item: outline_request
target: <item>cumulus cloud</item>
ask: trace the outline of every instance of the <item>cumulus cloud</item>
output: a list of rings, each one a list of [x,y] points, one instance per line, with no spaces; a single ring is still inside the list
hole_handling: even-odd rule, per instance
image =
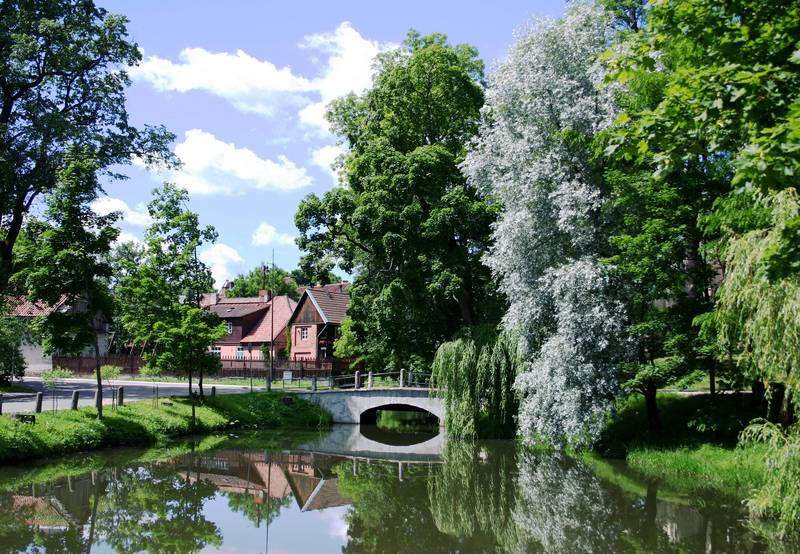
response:
[[[378,42],[365,39],[349,22],[342,22],[334,32],[310,35],[304,38],[300,45],[303,48],[321,51],[329,56],[322,76],[312,81],[320,99],[302,108],[299,113],[300,121],[326,133],[330,124],[323,117],[327,104],[333,100],[351,92],[360,93],[372,84],[372,64],[377,54],[388,46],[381,46]]]
[[[295,237],[289,234],[279,232],[276,227],[266,222],[261,222],[252,235],[252,244],[256,246],[264,246],[273,244],[288,245],[293,245]]]
[[[185,133],[184,141],[176,145],[175,153],[182,163],[180,168],[163,176],[192,193],[201,194],[228,194],[242,191],[248,188],[273,191],[289,191],[309,186],[312,181],[304,169],[282,155],[275,160],[261,158],[249,148],[239,148],[235,144],[221,141],[212,134],[198,129],[191,129]]]
[[[146,226],[150,224],[151,220],[144,206],[140,205],[135,209],[130,208],[128,204],[121,199],[106,196],[95,199],[91,204],[91,209],[101,217],[113,212],[121,212],[123,221],[135,226]]]
[[[245,261],[238,252],[238,251],[228,245],[221,243],[215,243],[198,255],[199,259],[209,266],[217,288],[227,279],[232,279],[236,273],[236,268]]]
[[[315,165],[333,177],[334,182],[338,182],[338,176],[334,164],[337,160],[344,152],[344,148],[337,145],[327,145],[313,151],[311,161]]]
[[[182,92],[201,90],[225,99],[241,111],[272,117],[288,108],[296,109],[299,121],[318,133],[327,134],[328,125],[324,118],[325,107],[333,99],[351,92],[360,92],[371,85],[373,59],[377,53],[389,47],[364,38],[349,22],[343,22],[332,32],[305,36],[298,46],[313,53],[312,57],[327,56],[320,75],[312,77],[297,75],[290,66],[279,67],[267,60],[260,60],[239,49],[234,53],[208,51],[202,48],[185,48],[179,55],[177,62],[156,56],[147,56],[139,66],[129,69],[132,79],[149,82],[156,90]]]
[[[142,244],[142,241],[135,235],[131,233],[122,231],[114,242],[113,246],[116,247],[124,243],[129,243]]]

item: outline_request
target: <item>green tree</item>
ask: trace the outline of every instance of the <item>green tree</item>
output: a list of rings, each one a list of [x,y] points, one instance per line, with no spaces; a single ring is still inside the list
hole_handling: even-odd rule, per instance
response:
[[[114,213],[99,217],[89,206],[97,197],[99,187],[97,180],[98,163],[74,151],[67,163],[66,168],[58,173],[58,185],[49,197],[44,219],[29,222],[27,233],[28,238],[16,254],[25,267],[14,278],[27,292],[29,298],[53,306],[63,301],[68,310],[55,310],[38,321],[36,326],[46,352],[82,353],[88,346],[94,351],[97,389],[97,416],[102,419],[102,389],[99,336],[112,317],[113,304],[108,285],[111,274],[111,266],[108,258],[119,232],[113,225],[119,214]]]
[[[22,377],[25,369],[25,361],[21,350],[26,334],[26,326],[23,320],[8,313],[8,308],[4,298],[0,297],[0,386],[7,386],[13,379]]]
[[[13,271],[13,251],[30,211],[37,201],[46,200],[59,188],[59,174],[65,167],[72,151],[81,151],[95,162],[98,170],[115,177],[111,167],[129,163],[134,155],[148,163],[174,160],[166,145],[175,137],[161,128],[136,128],[130,124],[125,104],[125,90],[130,82],[125,69],[140,62],[141,54],[136,44],[128,40],[125,17],[110,14],[90,0],[9,0],[0,3],[0,291],[5,292]]]
[[[451,46],[440,33],[422,37],[413,30],[400,48],[379,56],[373,87],[361,96],[351,95],[333,102],[327,115],[334,131],[349,149],[342,168],[346,184],[319,197],[311,194],[302,201],[294,219],[301,234],[297,243],[306,253],[301,264],[304,271],[321,259],[328,266],[333,259],[346,272],[355,274],[349,313],[359,352],[376,364],[404,364],[431,359],[438,344],[453,337],[461,326],[498,321],[499,303],[488,269],[479,260],[489,244],[490,227],[499,209],[468,184],[458,168],[465,155],[465,143],[476,133],[483,99],[483,63],[471,45]]]
[[[277,267],[269,269],[263,264],[245,274],[240,274],[234,278],[232,287],[225,293],[232,297],[253,297],[258,295],[260,290],[270,290],[275,296],[284,295],[299,300],[298,285],[292,274],[281,268]]]
[[[340,282],[341,278],[332,272],[333,264],[329,262],[315,260],[317,261],[306,260],[306,265],[311,265],[313,270],[316,270],[316,275],[314,272],[308,273],[301,267],[296,268],[290,272],[291,276],[299,286],[313,286],[319,284],[327,284]]]
[[[225,327],[216,315],[199,307],[200,293],[211,289],[213,281],[209,269],[197,258],[196,251],[203,244],[216,240],[216,231],[210,226],[200,228],[198,214],[184,208],[189,196],[186,191],[168,183],[154,191],[154,198],[148,205],[148,211],[153,223],[145,230],[145,251],[132,257],[123,258],[120,263],[125,271],[116,288],[122,324],[136,343],[150,345],[149,351],[145,354],[147,370],[154,373],[167,372],[187,373],[191,392],[193,375],[197,371],[201,398],[203,394],[203,375],[219,366],[219,361],[208,353],[209,346],[216,340],[225,335]]]

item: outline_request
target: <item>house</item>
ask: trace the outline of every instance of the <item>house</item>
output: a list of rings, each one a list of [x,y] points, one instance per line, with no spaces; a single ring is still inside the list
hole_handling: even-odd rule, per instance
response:
[[[78,302],[74,305],[68,305],[64,296],[54,305],[50,306],[41,302],[35,302],[23,296],[7,297],[7,303],[10,309],[10,315],[32,321],[38,317],[43,317],[55,312],[71,313],[85,311],[86,307],[85,302]],[[57,354],[53,355],[45,353],[41,344],[31,336],[23,343],[22,353],[25,360],[27,372],[36,374],[53,368],[54,356],[58,359],[57,365],[65,365]],[[106,356],[113,336],[107,324],[103,324],[98,335],[98,344],[101,356]],[[94,354],[93,345],[86,348],[82,354],[94,360]]]
[[[294,361],[321,362],[332,362],[334,358],[333,348],[335,340],[339,337],[342,320],[345,317],[350,300],[349,291],[350,284],[345,282],[335,284],[306,288],[303,293],[288,323],[290,327],[291,345],[290,359]]]
[[[217,341],[210,350],[224,360],[265,361],[262,348],[271,349],[277,358],[286,346],[286,325],[297,303],[288,296],[272,296],[269,291],[261,290],[258,297],[227,297],[223,295],[208,295],[203,298],[203,302],[209,310],[216,314],[225,322],[228,335]]]

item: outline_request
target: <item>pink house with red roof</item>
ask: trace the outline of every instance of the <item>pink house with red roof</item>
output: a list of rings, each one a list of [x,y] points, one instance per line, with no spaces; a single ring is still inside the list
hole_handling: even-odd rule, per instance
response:
[[[269,291],[261,291],[258,297],[220,297],[216,295],[206,296],[203,302],[209,310],[218,315],[226,325],[228,334],[213,345],[211,351],[224,360],[258,361],[262,362],[269,358],[263,355],[264,348],[278,358],[287,343],[285,329],[297,303],[288,296],[272,296]]]

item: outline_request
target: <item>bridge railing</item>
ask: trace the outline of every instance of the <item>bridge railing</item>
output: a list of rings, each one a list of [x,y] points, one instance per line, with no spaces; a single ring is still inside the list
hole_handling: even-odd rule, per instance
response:
[[[335,376],[331,375],[325,376],[311,376],[297,377],[289,375],[282,379],[273,380],[273,386],[284,389],[303,389],[315,391],[328,390],[349,390],[408,387],[417,388],[429,388],[431,384],[431,374],[422,372],[402,370],[394,372],[363,372],[357,371],[352,374]]]

